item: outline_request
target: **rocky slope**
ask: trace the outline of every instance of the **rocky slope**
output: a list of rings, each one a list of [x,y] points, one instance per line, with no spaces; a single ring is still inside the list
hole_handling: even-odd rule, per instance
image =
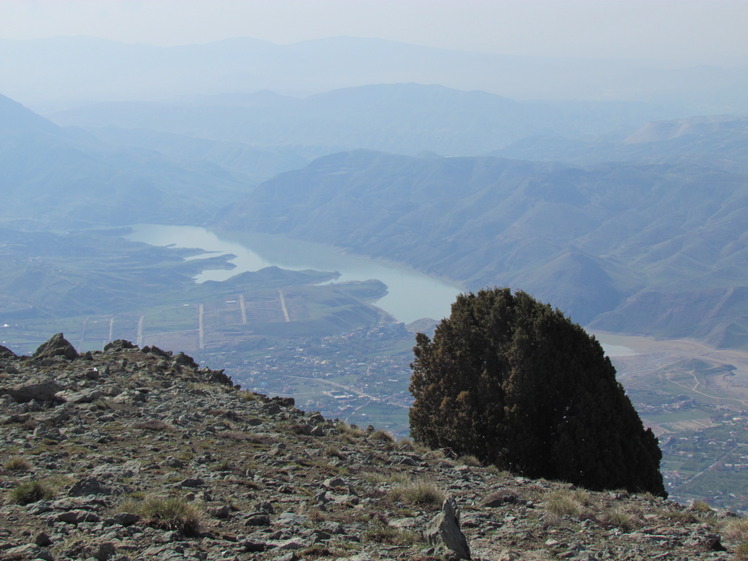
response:
[[[734,559],[748,549],[748,525],[745,520],[698,503],[687,508],[659,498],[615,492],[594,493],[562,483],[522,478],[477,464],[473,458],[454,458],[446,451],[430,451],[371,428],[363,430],[296,409],[289,398],[272,398],[239,390],[222,372],[198,367],[190,357],[117,340],[103,351],[81,355],[59,334],[30,357],[20,357],[0,346],[0,458],[0,560],[69,559],[124,561],[139,559],[187,560],[304,559],[440,559],[459,556],[493,560]]]

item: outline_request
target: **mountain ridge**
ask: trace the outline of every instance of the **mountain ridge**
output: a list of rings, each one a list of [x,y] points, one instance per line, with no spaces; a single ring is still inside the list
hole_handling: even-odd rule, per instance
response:
[[[641,292],[659,291],[681,299],[694,291],[724,288],[725,283],[740,286],[742,248],[733,241],[743,236],[740,218],[748,204],[748,182],[743,174],[719,166],[685,162],[613,162],[586,167],[485,157],[436,159],[412,157],[356,150],[320,158],[306,168],[285,173],[258,186],[248,197],[220,213],[212,225],[225,230],[244,229],[291,236],[347,248],[366,255],[402,261],[426,271],[464,282],[470,290],[492,285],[517,287],[555,304],[581,324],[594,321],[595,328],[612,331],[614,325],[630,333],[648,333],[648,325],[662,325],[648,314],[618,315],[615,323],[604,318]],[[721,328],[704,324],[711,315],[675,321],[710,335],[710,341],[719,345],[738,339],[731,335],[720,339]],[[735,315],[734,333],[741,332],[743,303]],[[657,334],[667,336],[667,328]]]
[[[342,37],[315,40],[284,46],[245,38],[203,44],[166,47],[119,43],[86,37],[0,42],[0,77],[8,93],[27,102],[58,105],[78,100],[164,99],[185,94],[205,94],[256,89],[272,89],[285,93],[305,95],[337,88],[367,84],[412,81],[435,83],[465,89],[479,89],[526,99],[545,99],[551,90],[562,99],[643,99],[676,103],[700,111],[728,111],[747,106],[741,94],[748,79],[748,68],[737,64],[729,67],[675,65],[667,62],[527,57],[440,49],[385,40]],[[48,89],[40,92],[41,79]]]
[[[255,145],[313,145],[326,147],[328,153],[349,149],[374,149],[412,154],[427,150],[448,155],[474,155],[498,149],[528,136],[545,134],[565,135],[571,138],[583,138],[622,131],[627,132],[648,120],[683,116],[679,109],[666,109],[655,103],[600,101],[596,102],[522,101],[476,89],[462,90],[439,85],[408,82],[393,82],[337,88],[303,97],[257,95],[257,93],[204,96],[194,96],[174,101],[146,102],[124,101],[81,105],[49,113],[49,117],[60,124],[93,128],[105,126],[141,128]]]
[[[3,172],[0,182],[5,202],[0,212],[0,219],[38,229],[42,225],[86,227],[105,223],[123,225],[144,221],[205,221],[205,208],[217,208],[228,202],[245,187],[242,171],[222,169],[216,162],[177,162],[158,152],[106,144],[95,136],[81,129],[60,127],[3,95],[0,103],[0,162]]]

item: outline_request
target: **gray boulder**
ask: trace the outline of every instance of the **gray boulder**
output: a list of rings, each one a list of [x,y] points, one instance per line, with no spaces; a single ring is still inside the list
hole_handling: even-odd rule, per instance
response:
[[[470,549],[466,539],[460,528],[459,519],[460,513],[454,498],[449,498],[444,501],[441,511],[428,526],[425,532],[425,536],[428,543],[434,546],[442,544],[452,551],[457,558],[462,559],[471,559]]]
[[[70,489],[68,492],[68,497],[76,497],[94,495],[108,495],[112,494],[112,489],[105,484],[102,480],[94,477],[84,477],[76,482]]]
[[[4,393],[10,395],[17,403],[27,403],[34,400],[40,403],[48,403],[52,402],[56,403],[64,401],[55,395],[64,388],[52,380],[41,381],[28,383],[8,388],[0,388],[0,394]]]
[[[78,359],[79,355],[73,346],[64,337],[62,333],[57,333],[48,341],[40,346],[35,352],[33,356],[35,358],[46,358],[61,357],[70,360]]]

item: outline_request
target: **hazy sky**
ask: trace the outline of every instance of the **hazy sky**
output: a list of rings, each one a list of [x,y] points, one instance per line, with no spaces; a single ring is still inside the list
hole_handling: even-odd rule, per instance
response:
[[[87,35],[129,42],[170,45],[208,42],[230,37],[247,36],[282,44],[309,39],[343,35],[386,38],[417,44],[513,54],[603,57],[680,59],[706,62],[748,57],[748,0],[438,0],[0,0],[0,38],[19,39],[71,35]]]

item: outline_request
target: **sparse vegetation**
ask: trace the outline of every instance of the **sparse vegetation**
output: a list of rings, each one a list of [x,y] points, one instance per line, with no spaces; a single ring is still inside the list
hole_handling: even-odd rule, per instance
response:
[[[324,450],[324,454],[328,457],[334,457],[340,459],[344,459],[345,457],[343,453],[335,446],[327,446]]]
[[[743,542],[748,542],[748,518],[739,518],[727,521],[723,526],[722,531],[724,537],[732,541],[740,543]]]
[[[368,438],[373,441],[376,441],[386,443],[394,443],[394,438],[390,434],[385,431],[381,430],[376,430],[370,434]]]
[[[691,512],[683,510],[665,509],[667,510],[660,510],[659,515],[666,519],[670,520],[674,522],[688,524],[697,522],[698,518]]]
[[[226,471],[232,471],[232,464],[229,459],[224,459],[220,461],[211,465],[210,468],[213,471],[221,472]]]
[[[433,482],[423,479],[416,479],[395,485],[390,492],[389,497],[395,501],[400,501],[412,504],[427,505],[435,505],[440,506],[446,497],[446,493]]]
[[[603,524],[615,527],[625,532],[631,532],[642,526],[642,521],[636,514],[623,511],[619,509],[610,509],[603,513],[600,520]]]
[[[302,558],[332,557],[337,557],[331,549],[325,546],[321,545],[314,545],[304,549],[300,551]]]
[[[10,492],[10,499],[13,503],[21,505],[27,505],[42,500],[50,500],[54,495],[54,488],[47,483],[35,480],[30,480],[21,483]]]
[[[349,441],[361,438],[365,436],[366,432],[358,427],[354,425],[350,425],[340,422],[336,427],[344,438]]]
[[[129,500],[120,506],[120,511],[136,513],[143,517],[152,526],[168,530],[175,530],[186,536],[194,535],[199,532],[200,526],[201,511],[197,506],[181,498],[173,497],[148,496],[141,502]]]
[[[363,541],[374,542],[381,544],[387,544],[397,546],[409,546],[423,541],[421,536],[411,531],[399,529],[380,522],[376,522],[365,530],[363,536]]]
[[[371,483],[378,484],[402,485],[410,482],[410,479],[407,474],[400,472],[393,472],[371,471],[364,474],[364,479]]]
[[[28,460],[21,456],[13,456],[7,460],[4,464],[4,469],[15,472],[27,472],[31,469],[32,465]]]
[[[464,455],[458,458],[458,463],[469,466],[475,467],[482,466],[482,461],[474,455],[470,454],[468,455]]]
[[[705,514],[714,512],[713,510],[707,502],[699,500],[692,502],[690,509],[694,511],[700,513]]]
[[[577,498],[572,492],[564,490],[550,492],[546,498],[546,511],[557,516],[567,516],[578,517],[582,511],[582,506]]]

